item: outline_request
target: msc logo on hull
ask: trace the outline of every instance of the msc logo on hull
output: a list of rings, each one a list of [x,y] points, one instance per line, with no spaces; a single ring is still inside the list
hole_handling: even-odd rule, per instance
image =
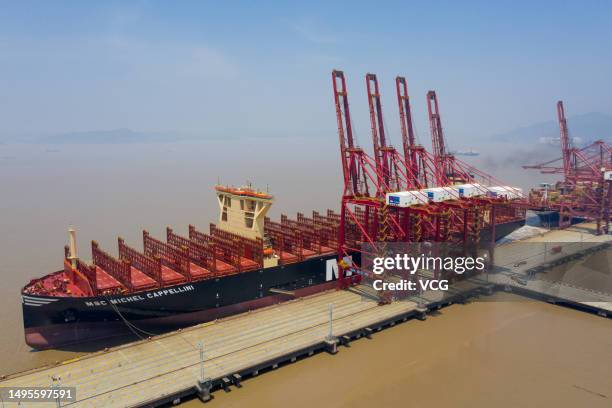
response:
[[[338,278],[338,272],[339,268],[337,259],[333,259],[326,260],[326,281],[330,281]],[[344,262],[351,266],[353,265],[351,256],[345,256],[343,259]],[[346,276],[351,276],[352,274],[351,269],[347,269],[345,275]]]

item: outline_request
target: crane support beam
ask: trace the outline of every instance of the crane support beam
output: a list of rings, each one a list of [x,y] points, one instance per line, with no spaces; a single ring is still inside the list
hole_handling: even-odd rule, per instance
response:
[[[402,136],[402,140],[404,159],[408,165],[411,176],[412,174],[411,187],[419,187],[422,183],[420,182],[421,178],[419,162],[419,151],[423,150],[422,146],[417,146],[413,125],[411,108],[406,79],[400,76],[396,76],[396,91],[397,95],[400,119],[400,127]]]

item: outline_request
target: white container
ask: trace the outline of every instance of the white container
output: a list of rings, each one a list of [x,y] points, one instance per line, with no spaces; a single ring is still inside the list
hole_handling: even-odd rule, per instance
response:
[[[422,191],[418,190],[414,190],[410,191],[406,191],[390,193],[386,193],[386,204],[399,207],[409,207],[415,205],[427,203],[427,196]]]
[[[481,185],[477,184],[462,184],[458,185],[454,185],[450,187],[456,192],[456,196],[468,198],[478,196],[483,194],[484,189]]]
[[[604,180],[608,181],[612,181],[612,171],[605,171],[604,174]]]
[[[487,187],[488,195],[492,197],[503,197],[509,200],[518,199],[523,196],[523,192],[521,188],[509,186],[493,186],[491,187]]]
[[[453,193],[452,188],[445,188],[437,187],[435,188],[423,189],[422,192],[426,194],[428,200],[434,202],[440,202],[448,200],[454,199],[457,197]]]

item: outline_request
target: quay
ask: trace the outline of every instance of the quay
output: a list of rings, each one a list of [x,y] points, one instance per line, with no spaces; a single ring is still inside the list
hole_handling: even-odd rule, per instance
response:
[[[290,301],[254,311],[98,352],[51,366],[11,375],[0,381],[0,387],[50,387],[55,377],[65,387],[76,387],[76,402],[62,402],[62,407],[151,407],[175,403],[186,397],[196,395],[206,401],[215,390],[239,387],[244,379],[324,350],[331,353],[359,338],[369,337],[377,331],[412,318],[425,320],[429,311],[476,296],[485,295],[497,290],[505,290],[555,303],[564,304],[593,312],[605,317],[612,317],[612,293],[583,286],[580,282],[549,278],[544,272],[551,267],[574,261],[589,253],[604,250],[612,243],[611,235],[595,236],[588,223],[561,231],[551,231],[539,236],[499,245],[495,253],[495,267],[491,273],[470,278],[453,284],[449,291],[426,292],[403,300],[379,305],[369,287],[359,286],[343,291],[334,290]],[[34,404],[38,407],[57,407],[56,402]],[[29,406],[4,401],[4,407]]]
[[[612,278],[607,274],[596,271],[581,271],[550,277],[546,275],[549,269],[576,261],[596,252],[608,250],[612,244],[612,235],[594,235],[595,224],[583,223],[564,230],[551,231],[544,234],[499,246],[495,251],[496,267],[486,277],[488,282],[496,285],[496,289],[514,293],[599,314],[604,317],[612,317]]]

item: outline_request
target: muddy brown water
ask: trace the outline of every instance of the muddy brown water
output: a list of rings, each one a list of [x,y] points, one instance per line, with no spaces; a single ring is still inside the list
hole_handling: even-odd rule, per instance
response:
[[[371,340],[363,339],[354,341],[349,348],[343,348],[334,356],[322,353],[244,381],[242,388],[216,392],[207,407],[370,407],[374,406],[441,407],[609,407],[612,400],[612,321],[597,316],[504,293],[498,293],[485,301],[473,301],[465,305],[452,305],[423,322],[412,320],[375,334]],[[205,406],[198,400],[192,400],[180,405],[186,407]]]

